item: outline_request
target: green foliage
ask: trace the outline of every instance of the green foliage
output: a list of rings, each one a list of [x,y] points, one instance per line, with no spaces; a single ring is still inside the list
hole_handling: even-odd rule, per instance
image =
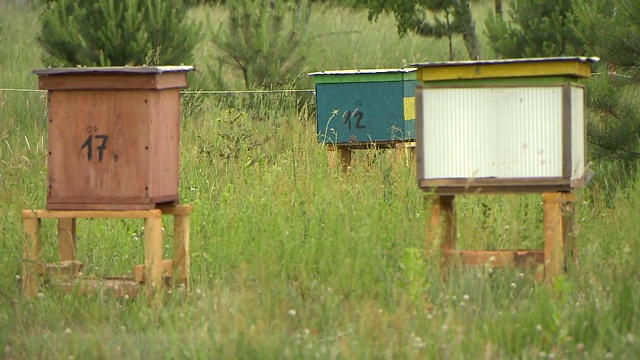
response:
[[[640,352],[640,289],[638,285],[640,241],[640,177],[636,172],[624,188],[614,185],[606,193],[596,186],[576,192],[579,263],[554,286],[534,282],[535,268],[502,269],[452,267],[447,282],[442,282],[436,257],[421,257],[424,249],[437,253],[438,244],[425,243],[431,219],[415,181],[415,166],[394,161],[391,152],[354,151],[353,168],[344,176],[328,167],[326,148],[319,145],[308,115],[298,111],[293,96],[260,95],[264,119],[253,118],[248,108],[257,103],[248,101],[233,109],[203,93],[185,101],[183,112],[191,120],[183,122],[181,135],[180,200],[194,206],[190,227],[191,289],[188,296],[174,288],[164,293],[161,308],[153,307],[143,293],[135,299],[115,299],[98,291],[92,296],[62,293],[43,283],[41,296],[31,300],[21,296],[19,288],[24,237],[20,210],[44,208],[47,190],[46,121],[40,126],[15,126],[11,124],[34,124],[46,115],[46,97],[39,93],[3,93],[0,99],[0,339],[5,359],[195,358],[248,359],[380,358],[415,359],[635,359]],[[543,241],[541,196],[535,194],[456,196],[459,249],[541,248]],[[395,20],[382,16],[376,26],[367,25],[364,12],[315,12],[314,34],[337,30],[347,22],[362,33],[322,37],[326,47],[356,49],[358,57],[345,52],[329,59],[324,49],[313,54],[319,70],[360,64],[394,64],[398,52],[426,51],[423,56],[434,57],[433,48],[446,45],[422,38],[423,48],[392,36]],[[143,263],[142,220],[78,220],[78,259],[84,263],[83,276],[130,276],[133,265]],[[41,65],[33,36],[37,13],[1,9],[0,16],[12,40],[0,48],[0,84],[15,87],[37,87],[37,79],[29,72]],[[58,258],[55,220],[42,219],[43,260],[54,263]],[[172,220],[164,217],[164,258],[172,258]],[[239,157],[221,158],[220,150],[240,148]],[[250,141],[262,135],[259,147],[242,146],[242,136]],[[202,102],[202,112],[189,110]]]
[[[627,79],[612,74],[611,76],[601,75],[594,77],[589,83],[588,94],[589,114],[588,131],[587,135],[590,144],[595,145],[591,152],[595,159],[613,161],[620,160],[624,163],[636,162],[640,157],[640,112],[637,105],[637,93],[636,84]]]
[[[311,3],[307,0],[276,1],[272,0],[230,0],[225,4],[229,13],[226,30],[219,29],[212,34],[212,41],[223,54],[217,58],[223,63],[241,72],[246,88],[270,88],[291,84],[300,76],[305,58],[303,52],[308,36],[308,27],[311,11]]]
[[[424,252],[420,249],[414,248],[406,248],[403,257],[400,261],[399,265],[401,269],[403,277],[403,283],[411,303],[416,306],[422,306],[426,303],[425,298],[426,294],[429,289],[430,285],[427,278],[428,270],[427,264],[425,262]]]
[[[184,0],[185,5],[190,6],[210,5],[224,4],[226,0]]]
[[[122,1],[110,0],[57,0],[48,5],[41,17],[41,30],[38,39],[45,53],[45,64],[53,66],[103,66],[188,64],[193,62],[192,54],[201,28],[187,20],[187,7],[179,0],[126,0]]]
[[[584,45],[576,35],[574,31],[576,20],[572,10],[572,5],[576,1],[568,0],[510,0],[509,5],[509,20],[503,20],[501,16],[490,13],[485,22],[485,32],[490,46],[499,58],[543,57],[548,56],[575,56],[584,54]]]
[[[587,134],[593,159],[621,161],[623,168],[640,158],[640,115],[636,103],[638,92],[637,83],[640,78],[640,67],[636,64],[640,55],[640,24],[636,15],[640,9],[640,3],[631,0],[609,1],[583,1],[579,2],[567,0],[544,1],[538,0],[511,0],[509,14],[510,20],[505,21],[491,14],[486,21],[486,33],[490,45],[498,57],[516,58],[523,57],[595,55],[603,59],[603,64],[595,68],[604,75],[596,76],[588,82],[589,121]]]
[[[580,24],[576,28],[580,40],[584,42],[590,53],[598,55],[602,60],[599,70],[600,74],[589,82],[589,123],[588,134],[590,142],[595,146],[593,153],[598,159],[614,159],[626,164],[637,163],[640,158],[640,113],[637,100],[639,92],[638,83],[640,79],[640,66],[637,61],[640,57],[640,20],[637,15],[640,11],[640,3],[633,0],[617,0],[615,1],[593,1],[575,5],[575,12]]]
[[[471,13],[471,5],[469,0],[354,0],[355,5],[369,8],[369,20],[377,20],[382,12],[394,14],[397,22],[397,27],[399,34],[403,35],[410,31],[426,37],[448,38],[450,50],[450,59],[453,60],[452,39],[453,35],[462,35],[470,59],[478,59],[482,57],[479,40],[475,28],[475,22]]]

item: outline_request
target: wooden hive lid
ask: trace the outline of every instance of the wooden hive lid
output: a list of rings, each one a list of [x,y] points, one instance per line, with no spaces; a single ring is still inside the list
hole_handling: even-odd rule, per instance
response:
[[[396,69],[366,69],[344,70],[337,70],[313,72],[308,74],[308,75],[313,77],[316,84],[323,83],[339,83],[362,82],[376,82],[393,81],[416,80],[416,68],[400,68]]]
[[[186,73],[195,69],[191,66],[137,66],[133,67],[126,66],[122,67],[86,67],[35,69],[32,73],[39,76],[39,88],[45,90],[101,90],[134,89],[157,89],[182,88],[187,86]]]
[[[433,81],[502,78],[531,77],[547,77],[558,76],[580,78],[591,77],[591,64],[600,60],[596,57],[549,57],[547,58],[527,58],[492,60],[431,62],[410,64],[418,68],[417,73],[418,80],[426,82]]]

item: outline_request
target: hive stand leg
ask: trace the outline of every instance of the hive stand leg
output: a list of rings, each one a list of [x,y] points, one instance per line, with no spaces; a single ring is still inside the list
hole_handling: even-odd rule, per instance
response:
[[[43,263],[41,253],[41,241],[38,230],[40,223],[40,218],[24,218],[23,223],[25,240],[23,258],[23,273],[22,286],[23,294],[30,297],[36,296],[38,292],[38,274],[43,267]]]
[[[69,261],[76,260],[76,218],[62,218],[58,220],[58,231],[59,253],[60,261]]]
[[[176,279],[188,290],[189,289],[190,263],[189,248],[190,226],[190,215],[181,215],[174,215],[174,274],[176,275]]]
[[[407,156],[406,152],[407,150],[404,143],[398,143],[396,144],[395,145],[395,152],[394,150],[395,158],[395,162],[398,164],[403,163],[401,164],[406,164],[405,160]]]
[[[396,144],[395,152],[396,156],[396,162],[403,162],[406,164],[410,165],[414,162],[415,156],[415,143],[400,142]]]
[[[571,199],[573,194],[555,193],[543,193],[544,213],[544,237],[545,281],[552,283],[556,277],[563,273],[565,269],[566,258],[565,247],[565,235],[568,231],[567,223],[565,222],[564,209],[566,203]]]
[[[351,164],[352,154],[350,147],[346,146],[334,145],[328,145],[328,153],[329,165],[334,169],[340,162],[342,167],[342,172],[346,174]]]
[[[446,268],[450,260],[451,253],[456,247],[456,222],[454,208],[454,195],[441,195],[432,200],[431,207],[431,233],[427,240],[431,244],[427,244],[426,248],[439,244],[443,259],[441,269],[444,277]]]
[[[563,205],[562,209],[563,213],[563,237],[565,245],[565,271],[569,271],[569,267],[572,265],[578,265],[579,261],[577,252],[576,241],[575,194],[571,193],[567,193],[564,197]]]
[[[334,145],[328,145],[328,159],[329,165],[331,168],[335,168],[340,160],[338,157],[337,147]]]
[[[163,286],[162,257],[162,225],[161,212],[158,210],[154,212],[156,216],[149,217],[145,219],[144,239],[144,252],[145,286],[150,290],[161,289]]]

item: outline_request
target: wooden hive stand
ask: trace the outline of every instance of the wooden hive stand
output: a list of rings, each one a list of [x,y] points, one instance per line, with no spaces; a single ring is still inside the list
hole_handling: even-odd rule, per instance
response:
[[[403,142],[360,143],[346,144],[328,144],[328,155],[329,165],[333,168],[337,167],[339,163],[343,173],[347,173],[352,164],[352,151],[354,150],[375,148],[373,149],[394,149],[396,162],[400,162],[408,158],[411,163],[415,157],[415,142]]]
[[[575,194],[568,192],[550,192],[542,194],[543,202],[544,246],[543,250],[498,250],[494,251],[480,250],[457,250],[456,245],[457,232],[456,227],[456,217],[454,203],[455,195],[438,195],[434,198],[426,197],[431,203],[431,232],[427,238],[426,249],[429,249],[431,244],[439,245],[442,255],[442,269],[444,275],[448,266],[455,261],[459,261],[463,264],[469,266],[479,266],[488,265],[494,267],[537,266],[543,266],[545,281],[550,282],[567,270],[570,258],[576,259],[575,248],[575,242],[573,236],[573,204],[575,200]]]
[[[23,260],[23,269],[22,288],[24,295],[32,297],[39,293],[39,281],[42,276],[53,280],[52,283],[61,286],[63,290],[70,292],[92,293],[95,287],[106,287],[116,296],[133,296],[138,293],[142,284],[150,291],[163,288],[168,284],[178,284],[188,289],[190,268],[189,247],[191,205],[158,205],[156,209],[146,210],[79,210],[26,210],[22,211],[25,238]],[[144,264],[134,266],[132,278],[110,277],[98,280],[81,279],[82,264],[76,259],[76,222],[77,218],[109,218],[113,219],[136,218],[144,219]],[[39,233],[40,219],[58,219],[58,240],[60,263],[45,264],[41,252],[42,243]],[[163,260],[162,215],[174,216],[174,259]]]

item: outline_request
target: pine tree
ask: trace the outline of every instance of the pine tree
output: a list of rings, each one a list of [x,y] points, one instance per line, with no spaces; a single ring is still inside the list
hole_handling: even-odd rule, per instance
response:
[[[574,29],[575,25],[575,18],[572,7],[573,0],[510,0],[509,5],[509,20],[503,20],[501,16],[490,13],[485,22],[485,33],[488,38],[489,45],[499,58],[511,58],[557,56],[575,56],[584,54],[584,47],[582,43],[577,37]]]
[[[229,13],[227,30],[220,29],[212,35],[212,41],[221,50],[222,54],[218,59],[223,63],[241,71],[246,88],[260,87],[265,88],[290,84],[300,74],[305,57],[303,53],[304,45],[308,35],[308,27],[311,10],[310,0],[227,0],[226,6]]]
[[[369,9],[369,21],[375,21],[381,13],[386,12],[393,13],[396,19],[398,32],[401,36],[410,31],[422,36],[440,38],[446,37],[449,42],[449,57],[453,61],[453,36],[462,35],[469,59],[478,59],[482,58],[481,46],[478,38],[473,17],[471,11],[470,0],[354,0],[355,5],[364,6]]]
[[[578,36],[585,44],[590,53],[598,55],[602,59],[598,75],[589,82],[588,96],[589,112],[588,136],[596,158],[622,161],[622,164],[637,164],[640,159],[640,103],[638,99],[640,75],[640,2],[636,0],[595,0],[576,5],[574,9],[579,23],[576,27]]]
[[[187,7],[183,5],[182,0],[56,0],[49,3],[41,18],[41,29],[38,39],[45,53],[45,64],[52,66],[111,66],[180,64],[193,62],[192,53],[198,39],[200,27],[187,20]]]
[[[501,20],[503,19],[503,9],[502,0],[495,0],[494,3],[494,11],[495,17]]]

